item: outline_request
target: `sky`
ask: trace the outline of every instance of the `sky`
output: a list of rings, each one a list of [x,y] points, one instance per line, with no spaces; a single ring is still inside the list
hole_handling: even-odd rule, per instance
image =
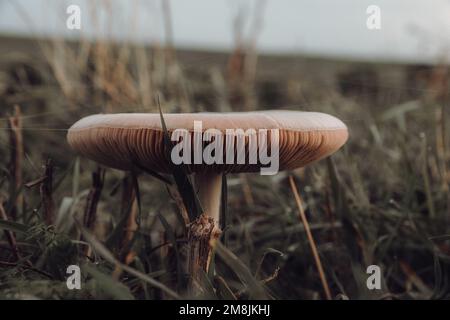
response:
[[[243,19],[243,39],[256,38],[256,46],[260,52],[286,54],[310,54],[326,56],[338,56],[373,60],[432,61],[443,58],[450,60],[450,0],[227,0],[169,0],[174,43],[177,47],[219,50],[231,50],[236,43],[235,22],[239,14]],[[117,39],[148,43],[165,41],[164,13],[162,4],[165,0],[0,0],[0,33],[9,33],[37,36],[62,35],[70,38],[85,37],[111,37]],[[66,7],[73,3],[81,8],[81,30],[69,30],[66,26]],[[381,27],[378,31],[368,29],[366,23],[369,16],[365,11],[369,5],[379,6]],[[256,33],[252,32],[255,21],[261,21]]]

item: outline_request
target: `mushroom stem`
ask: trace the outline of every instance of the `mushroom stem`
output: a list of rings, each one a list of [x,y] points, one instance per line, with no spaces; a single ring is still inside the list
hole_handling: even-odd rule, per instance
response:
[[[194,293],[199,292],[197,283],[201,278],[202,272],[208,272],[211,259],[211,240],[215,240],[220,236],[221,232],[219,225],[220,213],[220,205],[222,182],[222,175],[213,173],[199,173],[195,175],[195,180],[198,191],[199,200],[203,209],[203,213],[189,224],[188,239],[190,249],[188,270],[192,277],[190,287]]]
[[[222,182],[222,176],[223,175],[211,172],[205,173],[197,173],[195,177],[195,181],[198,189],[198,196],[201,204],[206,215],[211,217],[218,228],[219,224],[220,216],[220,205]]]

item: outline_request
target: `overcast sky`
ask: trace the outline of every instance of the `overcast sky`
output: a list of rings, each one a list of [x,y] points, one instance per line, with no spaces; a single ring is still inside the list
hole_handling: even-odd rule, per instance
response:
[[[450,57],[450,0],[267,0],[262,15],[262,26],[258,39],[258,48],[265,52],[290,53],[309,53],[324,55],[340,55],[370,59],[421,60],[430,61],[442,56]],[[49,35],[60,34],[71,37],[77,37],[81,34],[88,36],[108,33],[118,39],[129,39],[147,42],[164,40],[164,23],[162,11],[161,0],[72,0],[68,1],[54,0],[0,0],[0,32],[39,35]],[[247,26],[245,34],[249,34],[251,22],[255,15],[255,3],[262,0],[170,0],[175,45],[182,47],[224,49],[230,50],[234,44],[233,22],[238,12],[243,13]],[[66,9],[69,4],[77,4],[81,7],[82,31],[73,31],[66,28]],[[377,5],[381,10],[381,30],[369,30],[366,26],[367,15],[366,10],[369,5]],[[103,2],[111,2],[111,14],[109,20]]]

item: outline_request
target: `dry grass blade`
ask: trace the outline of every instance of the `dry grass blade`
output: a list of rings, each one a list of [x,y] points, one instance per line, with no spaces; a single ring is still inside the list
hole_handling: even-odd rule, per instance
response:
[[[177,188],[173,185],[167,185],[166,188],[169,195],[174,201],[178,210],[175,210],[176,215],[177,213],[177,218],[182,225],[183,225],[184,232],[186,232],[186,227],[189,223],[190,222],[188,213],[183,201],[182,197],[181,197]]]
[[[244,174],[240,174],[239,176],[241,180],[242,185],[242,189],[245,201],[247,206],[251,207],[254,206],[255,202],[254,199],[250,185],[248,177]]]
[[[294,194],[295,199],[298,207],[300,217],[303,224],[305,228],[306,233],[312,252],[319,274],[325,294],[326,298],[331,301],[332,298],[331,293],[327,283],[325,274],[322,265],[317,249],[315,242],[310,229],[309,224],[306,218],[302,204],[302,202],[299,194],[293,177],[289,175],[289,180],[291,188]]]
[[[228,222],[227,216],[228,212],[227,213],[228,194],[227,181],[227,177],[225,173],[222,177],[221,199],[220,210],[220,227],[222,231],[222,238],[225,245],[226,247],[228,242],[228,237],[226,231],[227,226]]]
[[[176,260],[176,265],[177,285],[180,286],[184,286],[184,283],[183,270],[181,262],[181,257],[178,246],[177,239],[175,231],[161,214],[158,214],[157,216],[163,226],[165,230],[165,234],[168,238],[169,243],[170,242],[175,254]]]
[[[23,201],[23,197],[21,192],[22,184],[22,166],[24,150],[23,146],[22,127],[22,122],[20,108],[16,105],[14,110],[15,110],[14,116],[9,118],[10,136],[11,155],[10,158],[9,170],[11,174],[10,189],[11,194],[15,196],[14,202],[11,207],[10,214],[13,220],[17,220],[17,210],[21,205]]]
[[[448,152],[447,149],[447,135],[446,120],[445,103],[442,103],[441,107],[436,109],[435,113],[436,123],[435,137],[436,145],[436,153],[442,184],[442,190],[447,193],[449,188],[448,181],[448,174],[447,161],[446,156]]]
[[[138,176],[134,167],[131,173],[131,179],[135,196],[136,201],[137,205],[137,216],[135,216],[135,222],[137,226],[137,228],[140,228],[141,224],[142,214],[142,205],[140,191],[138,177]]]
[[[119,246],[120,259],[122,262],[126,261],[126,257],[130,252],[136,232],[138,228],[137,219],[139,214],[138,210],[137,190],[136,190],[134,178],[130,175],[123,179],[123,187],[121,205],[121,216],[126,218],[126,222],[123,227],[123,234],[121,235],[120,248]]]
[[[424,185],[427,203],[428,211],[430,218],[436,218],[435,210],[434,205],[433,192],[431,189],[431,184],[429,175],[428,170],[428,153],[427,151],[428,147],[427,138],[425,134],[423,134],[422,137],[422,154],[423,162],[421,170],[424,182]]]

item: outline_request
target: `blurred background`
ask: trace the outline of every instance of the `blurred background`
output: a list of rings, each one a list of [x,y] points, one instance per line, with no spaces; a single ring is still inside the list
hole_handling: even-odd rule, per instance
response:
[[[74,39],[81,37],[111,39],[128,42],[149,44],[170,41],[178,48],[202,49],[218,51],[231,51],[238,41],[253,37],[259,53],[306,54],[347,57],[368,60],[386,60],[416,62],[433,62],[439,57],[447,57],[448,38],[444,35],[449,31],[448,13],[450,2],[443,0],[437,0],[431,5],[423,1],[388,0],[372,1],[341,0],[336,2],[326,0],[312,1],[260,1],[224,0],[214,1],[198,0],[189,2],[176,0],[170,2],[170,31],[166,27],[164,5],[159,1],[131,1],[109,0],[105,6],[95,1],[82,1],[22,0],[8,1],[2,0],[0,29],[3,33],[27,36],[62,36]],[[82,31],[70,30],[65,27],[66,9],[71,4],[79,5],[82,13]],[[382,28],[375,32],[365,26],[369,15],[365,12],[370,5],[377,5],[381,10]]]
[[[73,153],[65,141],[66,130],[82,116],[103,112],[157,112],[156,95],[160,96],[162,112],[235,111],[282,109],[327,112],[343,120],[349,128],[350,137],[346,146],[332,157],[305,168],[269,177],[254,175],[232,175],[228,176],[227,224],[220,242],[225,245],[215,259],[215,272],[208,273],[200,285],[202,298],[253,299],[449,299],[450,220],[448,124],[450,2],[409,0],[302,0],[206,1],[158,0],[110,1],[0,0],[0,230],[0,298],[41,298],[172,299],[174,291],[183,297],[191,297],[186,289],[186,229],[181,217],[184,209],[179,190],[145,173],[127,173],[106,169]],[[72,263],[82,266],[83,283],[82,290],[66,290],[66,267]],[[314,241],[305,235],[305,222],[300,220],[289,176],[295,177]],[[367,267],[374,264],[381,268],[381,289],[369,290],[367,286]],[[80,9],[80,29],[67,28],[70,4]],[[369,28],[374,16],[379,13],[380,28]],[[95,238],[82,236],[79,230],[88,230]],[[311,248],[319,252],[320,269]],[[148,276],[165,286],[156,287]],[[234,254],[242,263],[233,263]]]

